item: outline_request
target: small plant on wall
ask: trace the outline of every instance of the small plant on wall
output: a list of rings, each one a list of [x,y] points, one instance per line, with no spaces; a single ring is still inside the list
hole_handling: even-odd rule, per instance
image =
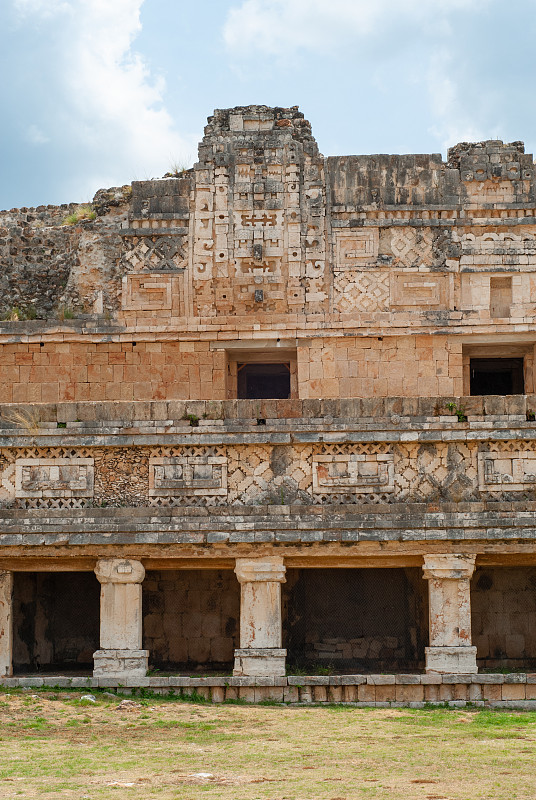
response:
[[[467,422],[467,417],[465,413],[465,407],[463,406],[458,407],[455,402],[450,402],[446,404],[446,408],[452,413],[457,416],[459,422]]]
[[[11,321],[32,320],[37,318],[37,312],[34,306],[30,305],[22,308],[15,306],[6,312],[2,318],[6,321]]]
[[[60,305],[57,311],[57,316],[58,320],[62,321],[75,318],[75,314],[73,310],[70,306],[66,305]]]
[[[62,224],[65,225],[74,225],[81,221],[93,221],[97,216],[95,211],[90,204],[86,204],[79,206],[70,214],[65,217]]]

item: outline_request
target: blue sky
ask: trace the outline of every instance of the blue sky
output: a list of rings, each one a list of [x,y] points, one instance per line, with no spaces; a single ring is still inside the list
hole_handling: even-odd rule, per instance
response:
[[[245,104],[298,105],[312,124],[321,151],[326,155],[389,152],[443,152],[458,141],[496,138],[525,141],[528,153],[536,150],[535,60],[536,2],[527,0],[509,3],[499,0],[197,0],[0,0],[0,51],[2,55],[0,150],[0,208],[89,200],[97,189],[161,175],[174,164],[192,165],[206,119],[213,109]]]

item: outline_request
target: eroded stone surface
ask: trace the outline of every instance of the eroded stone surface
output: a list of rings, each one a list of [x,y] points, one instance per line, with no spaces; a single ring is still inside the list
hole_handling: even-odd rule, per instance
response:
[[[8,571],[0,571],[0,677],[9,677],[12,673],[13,622],[12,612],[13,574]]]
[[[100,648],[94,653],[95,672],[105,682],[145,681],[149,655],[142,631],[144,571],[161,576],[146,593],[145,638],[164,661],[201,666],[235,659],[236,680],[284,680],[286,635],[295,651],[295,627],[304,624],[299,590],[280,596],[287,570],[400,570],[392,602],[403,603],[406,629],[390,636],[359,608],[384,602],[368,580],[366,594],[349,604],[360,620],[349,635],[320,626],[301,637],[319,660],[389,661],[421,668],[425,641],[428,681],[356,681],[280,686],[295,701],[455,702],[447,673],[475,673],[478,660],[536,667],[526,610],[536,605],[530,571],[536,562],[535,496],[536,197],[533,161],[520,142],[461,143],[450,150],[447,163],[438,154],[323,157],[299,108],[249,106],[217,111],[208,119],[196,164],[179,175],[97,192],[92,211],[68,206],[0,211],[0,478],[0,673],[12,671],[12,629],[16,665],[53,666],[55,652],[79,665],[100,621]],[[79,638],[75,634],[77,609],[65,617],[67,582],[41,580],[38,573],[94,571],[101,584],[101,606]],[[489,358],[511,360],[512,385],[475,386],[474,375]],[[214,575],[230,572],[214,594],[200,578],[198,589],[175,578],[159,591],[166,572],[207,569]],[[475,645],[471,633],[471,574],[477,569],[526,569],[509,581],[476,577]],[[266,379],[261,391],[248,385],[250,366],[275,366],[281,400],[265,398],[275,386]],[[340,596],[318,588],[314,613],[338,618]],[[486,591],[505,613],[484,613],[482,596]],[[228,622],[238,616],[233,569],[240,584],[240,632]],[[496,702],[516,699],[517,686],[500,692],[494,684]],[[420,569],[429,589],[429,631],[421,621],[427,611]],[[525,610],[517,610],[517,588],[524,594]],[[483,703],[481,687],[465,697]],[[11,571],[18,591],[11,602]],[[174,623],[181,636],[165,634]],[[24,580],[35,588],[26,598]],[[50,631],[63,643],[56,649]]]

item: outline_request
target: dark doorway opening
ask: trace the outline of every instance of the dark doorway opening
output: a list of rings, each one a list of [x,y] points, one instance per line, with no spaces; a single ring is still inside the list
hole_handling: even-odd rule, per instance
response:
[[[476,569],[471,582],[471,609],[473,642],[477,648],[477,662],[479,669],[498,671],[505,670],[528,672],[536,670],[536,627],[534,623],[536,611],[536,568],[532,566],[498,567],[480,567]]]
[[[13,667],[15,673],[28,672],[87,672],[93,669],[93,654],[99,647],[100,603],[100,585],[94,573],[79,572],[35,573],[15,573],[13,593]]]
[[[288,652],[287,660],[290,670],[294,667],[316,671],[325,669],[336,672],[412,671],[424,669],[424,649],[428,641],[428,612],[427,587],[419,568],[364,569],[352,568],[313,569],[287,569],[287,581],[283,586],[283,618],[284,644]]]
[[[150,666],[160,670],[182,672],[229,672],[233,669],[234,651],[239,645],[240,587],[234,571],[205,569],[199,570],[182,569],[178,570],[147,571],[143,586],[143,646],[150,651]]]
[[[524,393],[524,358],[470,358],[470,395],[511,395]]]
[[[290,363],[238,363],[237,370],[237,394],[239,399],[290,399],[291,388],[290,375]]]

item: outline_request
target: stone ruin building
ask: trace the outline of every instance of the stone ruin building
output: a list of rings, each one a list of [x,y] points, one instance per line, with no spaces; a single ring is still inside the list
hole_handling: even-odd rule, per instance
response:
[[[442,155],[321,156],[308,122],[297,109],[250,106],[217,111],[209,118],[196,166],[179,174],[96,193],[91,210],[70,206],[11,209],[0,213],[0,671],[4,685],[142,686],[228,698],[368,702],[529,702],[536,697],[536,459],[536,185],[533,160],[521,142],[460,143]]]

